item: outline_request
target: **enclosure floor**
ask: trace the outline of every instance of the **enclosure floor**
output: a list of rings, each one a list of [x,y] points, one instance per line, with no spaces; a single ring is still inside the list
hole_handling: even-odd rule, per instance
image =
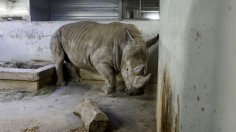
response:
[[[82,99],[86,98],[90,98],[96,102],[97,102],[99,107],[107,114],[110,120],[109,125],[107,132],[115,131],[120,132],[156,132],[155,114],[156,94],[155,90],[157,85],[150,85],[143,96],[128,96],[122,91],[125,86],[119,85],[119,91],[117,97],[110,97],[106,95],[101,91],[101,87],[103,86],[103,82],[87,82],[75,83],[70,83],[66,86],[57,88],[56,91],[51,94],[47,95],[35,96],[26,96],[20,99],[9,101],[0,101],[0,132],[12,132],[25,131],[30,129],[34,129],[40,132],[70,132],[83,126],[81,118],[73,114],[74,108],[79,104]]]

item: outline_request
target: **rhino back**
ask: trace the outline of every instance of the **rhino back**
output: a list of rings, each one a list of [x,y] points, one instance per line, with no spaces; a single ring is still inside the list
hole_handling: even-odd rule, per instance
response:
[[[112,66],[113,66],[114,59],[113,56],[114,52],[113,47],[114,49],[114,44],[120,31],[125,24],[117,22],[108,24],[101,24],[94,22],[77,22],[79,23],[74,23],[65,25],[60,28],[58,32],[59,32],[59,38],[63,48],[71,62],[75,65],[80,68],[95,70],[94,66],[98,63],[107,63]]]

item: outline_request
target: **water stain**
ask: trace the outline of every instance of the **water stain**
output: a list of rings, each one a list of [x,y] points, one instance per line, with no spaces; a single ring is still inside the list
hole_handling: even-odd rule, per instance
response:
[[[4,35],[0,34],[0,39],[3,39]]]
[[[213,113],[216,113],[216,110],[213,110]]]
[[[165,68],[163,76],[162,89],[161,106],[161,132],[171,132],[172,130],[173,123],[172,112],[172,94],[170,80],[169,76],[166,69]]]
[[[179,132],[179,117],[180,113],[179,115],[180,109],[179,96],[178,94],[177,97],[177,113],[175,117],[175,132]]]
[[[196,31],[196,39],[194,40],[199,41],[197,40],[201,39],[201,33],[198,31]]]
[[[38,47],[37,50],[37,52],[39,52],[43,53],[43,48],[42,47]]]
[[[206,109],[203,107],[202,106],[201,111],[204,111]]]

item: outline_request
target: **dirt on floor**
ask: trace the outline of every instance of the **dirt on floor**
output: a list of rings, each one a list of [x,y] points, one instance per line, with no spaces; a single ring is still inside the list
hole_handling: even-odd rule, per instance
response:
[[[36,69],[43,66],[47,64],[49,64],[52,62],[43,61],[45,62],[31,61],[26,62],[11,60],[13,61],[0,62],[0,67],[5,68],[12,68],[27,69]]]
[[[5,62],[1,64],[0,63],[0,67],[7,68],[13,68],[28,69],[35,69],[39,67],[33,65],[26,62],[14,61],[8,61],[6,62]]]
[[[8,91],[0,90],[0,132],[71,132],[81,132],[86,131],[81,118],[73,114],[75,107],[85,98],[90,98],[96,102],[102,111],[104,111],[108,116],[110,120],[109,125],[106,131],[110,132],[114,131],[119,132],[125,132],[129,131],[136,132],[156,132],[155,114],[156,94],[155,90],[157,85],[149,85],[144,95],[140,96],[129,96],[124,93],[124,85],[119,83],[118,87],[119,91],[116,97],[110,97],[103,93],[101,89],[104,82],[96,82],[82,81],[84,82],[76,83],[71,82],[66,86],[61,87],[49,86],[45,86],[36,93],[30,93],[22,91]]]
[[[46,85],[48,86],[44,86],[35,93],[23,91],[15,90],[10,90],[0,89],[0,102],[10,102],[15,100],[19,100],[25,97],[31,97],[43,95],[49,95],[55,91],[57,87],[54,85]]]

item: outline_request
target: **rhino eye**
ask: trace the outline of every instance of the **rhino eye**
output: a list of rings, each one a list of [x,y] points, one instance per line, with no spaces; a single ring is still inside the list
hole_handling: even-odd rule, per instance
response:
[[[128,72],[128,67],[127,70]]]

